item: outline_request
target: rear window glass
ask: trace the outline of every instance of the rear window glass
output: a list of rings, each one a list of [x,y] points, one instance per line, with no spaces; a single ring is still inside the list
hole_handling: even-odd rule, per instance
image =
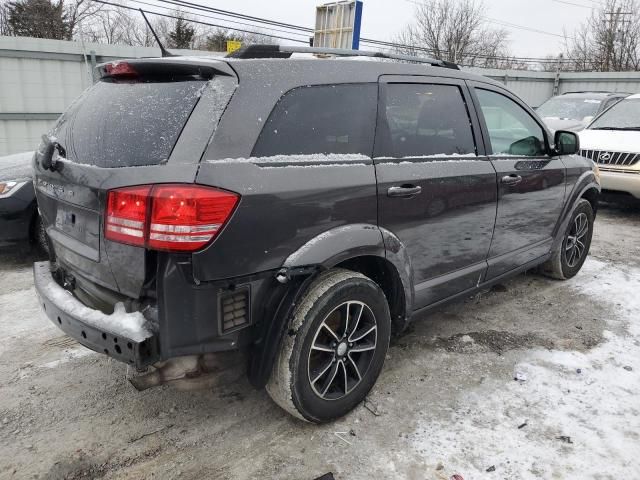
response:
[[[302,87],[292,90],[282,97],[270,115],[254,147],[253,156],[324,154],[355,154],[372,155],[377,96],[377,84],[347,84],[339,85]]]
[[[475,144],[466,105],[459,87],[450,85],[418,84],[388,84],[386,90],[386,105],[378,127],[376,141],[376,156],[404,157],[459,154],[475,154]]]
[[[77,163],[95,165],[101,167],[121,167],[160,164],[167,160],[190,114],[197,102],[204,81],[190,81],[147,83],[116,83],[101,81],[88,90],[61,118],[52,133],[66,151],[67,159]]]

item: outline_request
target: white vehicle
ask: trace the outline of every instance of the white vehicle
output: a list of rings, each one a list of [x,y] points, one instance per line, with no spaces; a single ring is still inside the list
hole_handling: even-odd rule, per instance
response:
[[[551,98],[536,109],[537,113],[542,117],[544,122],[552,131],[561,130],[579,131],[583,129],[597,116],[629,95],[628,93],[600,92],[568,92]]]
[[[630,195],[640,201],[640,94],[635,94],[626,98],[601,114],[584,130],[579,133],[581,154],[597,163],[601,173],[601,183],[603,194],[617,194]]]

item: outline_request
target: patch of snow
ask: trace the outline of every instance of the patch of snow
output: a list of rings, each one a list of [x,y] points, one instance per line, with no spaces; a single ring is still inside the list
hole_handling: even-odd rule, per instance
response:
[[[213,160],[206,160],[206,163],[214,164],[243,163],[251,163],[260,165],[296,163],[326,163],[335,164],[339,162],[350,162],[364,164],[361,162],[371,161],[371,157],[359,154],[307,154],[305,155],[280,155],[264,157],[236,158],[229,158]]]
[[[85,347],[80,346],[74,349],[65,351],[62,358],[55,360],[39,365],[39,367],[51,369],[56,368],[62,364],[67,363],[72,360],[95,354],[95,352]]]
[[[404,159],[414,159],[435,158],[478,158],[478,154],[474,153],[461,154],[455,153],[448,154],[442,153],[436,154],[417,156],[411,156],[397,157]],[[375,157],[376,160],[380,160],[389,159],[389,157],[382,156],[384,157]]]
[[[29,152],[26,152],[0,157],[0,181],[28,179],[32,177],[32,170],[31,163],[34,153],[33,151]]]
[[[42,293],[66,313],[81,320],[88,325],[117,336],[122,336],[137,342],[141,342],[153,335],[146,326],[147,321],[141,312],[126,313],[123,303],[116,303],[113,314],[108,315],[98,310],[91,309],[80,302],[69,292],[61,287],[52,280],[41,285]]]
[[[494,465],[500,478],[536,479],[543,478],[625,478],[634,477],[640,470],[640,408],[637,401],[640,395],[640,318],[640,269],[623,270],[590,258],[576,277],[566,283],[567,288],[611,306],[611,318],[606,319],[612,330],[627,328],[627,332],[619,335],[605,331],[607,342],[587,352],[567,351],[531,351],[513,369],[526,377],[526,383],[507,379],[503,382],[490,382],[464,395],[446,422],[421,420],[411,439],[412,448],[433,463],[439,461],[468,478],[486,478],[486,467]]]

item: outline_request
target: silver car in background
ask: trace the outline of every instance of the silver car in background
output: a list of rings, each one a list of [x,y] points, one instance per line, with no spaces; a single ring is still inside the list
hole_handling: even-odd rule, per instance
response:
[[[597,92],[588,92],[568,92],[561,95],[555,96],[548,100],[535,110],[542,117],[544,122],[552,131],[561,130],[579,131],[586,127],[595,117],[621,100],[629,95],[629,93]]]

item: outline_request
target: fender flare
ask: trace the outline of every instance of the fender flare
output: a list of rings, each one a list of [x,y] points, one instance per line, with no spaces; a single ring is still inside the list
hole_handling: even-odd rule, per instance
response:
[[[285,269],[297,268],[312,265],[319,265],[325,268],[330,268],[347,259],[363,255],[374,255],[384,257],[385,247],[380,230],[376,225],[362,223],[360,224],[352,224],[336,227],[319,234],[308,241],[287,257],[282,266]]]
[[[283,292],[277,300],[273,298],[271,321],[265,323],[263,331],[258,334],[259,341],[252,347],[248,367],[248,376],[252,385],[257,388],[263,388],[267,383],[277,351],[286,332],[297,303],[319,273],[349,259],[361,256],[375,256],[386,260],[393,265],[401,281],[404,294],[405,308],[404,318],[396,325],[402,328],[408,323],[413,304],[413,276],[408,254],[402,242],[392,233],[375,225],[367,224],[352,224],[334,228],[320,234],[308,241],[286,259],[276,276]]]
[[[320,265],[322,269],[331,268],[345,260],[361,256],[368,255],[386,259],[394,268],[401,282],[404,295],[404,317],[397,326],[404,328],[412,311],[414,303],[414,279],[410,256],[405,246],[396,235],[387,229],[370,224],[352,224],[334,228],[318,235],[306,243],[286,259],[283,265],[284,269],[298,268],[314,265]]]
[[[565,203],[554,233],[554,238],[551,250],[553,253],[559,248],[564,238],[563,234],[567,227],[576,204],[584,195],[588,190],[595,189],[600,193],[601,187],[597,181],[594,172],[590,170],[583,173],[576,182]]]

